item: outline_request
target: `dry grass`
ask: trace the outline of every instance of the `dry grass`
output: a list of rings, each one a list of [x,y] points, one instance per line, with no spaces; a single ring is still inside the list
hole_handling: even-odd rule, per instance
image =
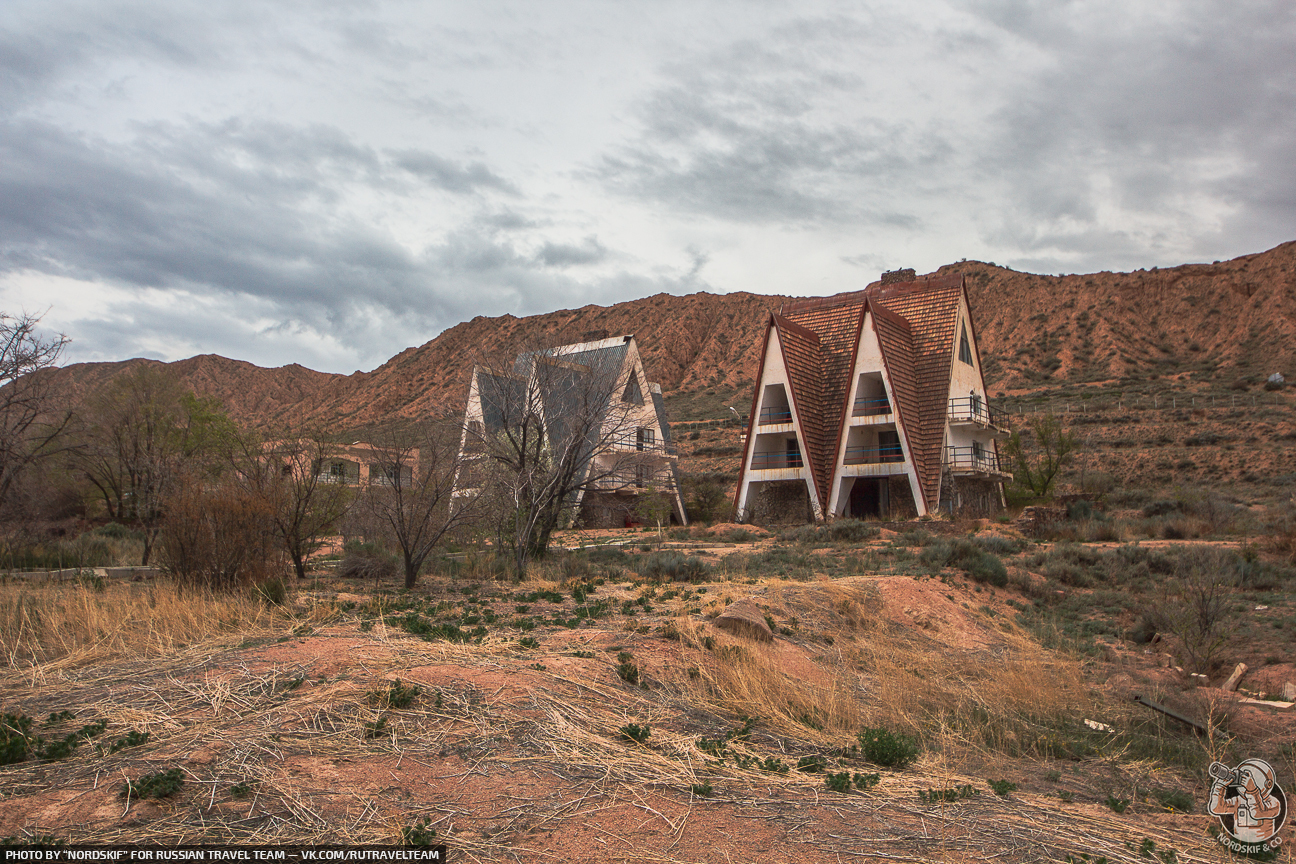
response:
[[[784,594],[784,607],[829,644],[820,649],[811,668],[790,662],[785,649],[715,638],[692,688],[694,698],[717,709],[757,717],[777,732],[828,745],[847,746],[861,728],[879,726],[920,736],[928,748],[1043,758],[1062,754],[1066,744],[1058,730],[1077,725],[1089,701],[1078,662],[1043,650],[1024,633],[1010,628],[994,648],[975,652],[952,652],[934,639],[891,625],[880,618],[881,601],[872,585],[852,586],[826,582]],[[673,624],[685,644],[704,650],[706,637],[700,625],[681,618]]]
[[[955,805],[923,806],[918,791],[985,782],[963,756],[999,743],[968,731],[988,711],[988,723],[1062,711],[1084,695],[1073,687],[1074,667],[1010,633],[996,653],[960,660],[932,640],[905,639],[880,618],[880,598],[863,584],[824,583],[791,587],[776,598],[778,617],[798,616],[800,636],[771,647],[718,639],[708,651],[698,616],[675,617],[679,646],[644,632],[615,634],[643,665],[650,688],[629,687],[614,675],[610,652],[572,657],[572,647],[609,641],[597,628],[566,634],[544,653],[520,652],[510,637],[463,645],[412,639],[376,620],[369,631],[339,620],[281,646],[275,639],[238,646],[230,639],[291,630],[301,619],[236,597],[178,594],[162,585],[117,585],[102,593],[69,586],[27,586],[28,608],[48,599],[66,630],[82,632],[80,641],[64,644],[56,627],[25,638],[52,659],[0,680],[0,700],[36,716],[68,707],[82,719],[106,718],[115,736],[130,728],[151,732],[149,745],[97,756],[86,747],[62,763],[29,761],[5,769],[9,793],[44,828],[80,841],[289,843],[396,841],[402,826],[426,816],[463,861],[538,860],[563,850],[574,860],[710,861],[750,843],[796,843],[798,860],[829,863],[877,850],[899,860],[1062,860],[1062,852],[1119,848],[1132,823],[1092,806],[1065,806],[1036,792],[1005,800],[988,793]],[[802,754],[832,754],[866,724],[921,730],[930,749],[913,769],[883,773],[881,785],[869,792],[828,793],[822,775],[796,771]],[[715,759],[698,742],[722,734],[740,712],[761,718],[749,739],[729,741],[731,750],[754,757],[779,757],[794,770],[780,774]],[[185,791],[163,804],[119,802],[114,793],[122,779],[178,766],[186,773]],[[371,698],[395,679],[423,687],[423,696],[406,709],[390,710]],[[1139,834],[1186,851],[1196,828],[1169,824],[1139,826]],[[632,841],[656,825],[661,833],[621,857],[608,858],[603,843],[619,837]],[[626,741],[618,729],[631,722],[652,726],[646,745]],[[331,602],[301,615],[317,622],[333,615]],[[20,589],[8,585],[0,598],[12,610]],[[47,806],[54,795],[67,795],[58,816]],[[848,758],[842,767],[873,770]],[[236,783],[253,791],[235,798]],[[526,588],[557,586],[544,579]],[[382,735],[369,733],[384,718]]]
[[[181,589],[166,580],[143,583],[110,582],[97,589],[90,583],[11,580],[0,585],[0,645],[4,646],[0,663],[13,667],[51,664],[73,667],[120,657],[151,657],[173,653],[188,645],[231,634],[250,635],[284,625],[291,617],[284,609],[270,607],[247,592],[215,593],[198,589]]]

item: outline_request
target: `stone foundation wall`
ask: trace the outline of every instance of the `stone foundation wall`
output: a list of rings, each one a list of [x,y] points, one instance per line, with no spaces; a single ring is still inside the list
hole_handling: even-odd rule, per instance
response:
[[[800,480],[789,480],[754,484],[749,489],[747,521],[761,525],[781,525],[804,524],[814,521],[808,488],[805,482]]]
[[[995,516],[1003,509],[1002,488],[1001,484],[994,481],[974,479],[959,479],[956,483],[953,506],[954,516],[961,518],[989,518]],[[948,502],[942,502],[942,510],[947,510]]]
[[[889,512],[885,518],[892,520],[899,521],[916,518],[918,514],[907,475],[889,477]]]
[[[584,496],[577,524],[583,527],[592,529],[623,528],[630,522],[643,522],[635,513],[635,497],[607,493],[589,492]]]

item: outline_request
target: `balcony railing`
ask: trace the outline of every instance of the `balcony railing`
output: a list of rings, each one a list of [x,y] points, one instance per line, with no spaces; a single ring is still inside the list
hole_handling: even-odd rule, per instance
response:
[[[1008,429],[1008,422],[1006,413],[991,407],[983,399],[971,397],[962,398],[949,400],[949,421],[954,422],[974,422],[1000,429]]]
[[[624,490],[635,491],[646,488],[650,485],[661,491],[672,491],[675,485],[668,473],[653,473],[640,475],[624,472],[615,472],[606,475],[594,478],[590,484],[592,488],[602,490]]]
[[[766,470],[777,469],[802,468],[804,463],[800,453],[776,452],[770,453],[757,453],[753,455],[751,466],[752,470]]]
[[[870,447],[858,446],[846,448],[844,464],[851,465],[889,463],[900,462],[904,460],[903,452],[900,445],[890,445],[881,447]]]
[[[851,416],[875,416],[891,414],[892,410],[888,397],[864,397],[855,400]]]
[[[792,422],[792,416],[790,407],[769,407],[761,409],[759,417],[758,424],[764,425],[788,423]]]
[[[1001,474],[1008,473],[1002,465],[996,453],[986,448],[962,447],[947,447],[945,449],[945,463],[952,471],[982,473]]]
[[[675,454],[675,448],[673,444],[668,444],[662,440],[658,439],[645,440],[639,439],[637,435],[631,434],[612,439],[609,443],[609,449],[621,451],[631,451],[661,454]]]

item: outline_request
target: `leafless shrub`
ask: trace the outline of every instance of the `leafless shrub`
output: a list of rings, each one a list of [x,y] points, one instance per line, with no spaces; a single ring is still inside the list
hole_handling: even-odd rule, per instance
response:
[[[1209,673],[1222,663],[1239,625],[1231,610],[1237,587],[1236,568],[1228,558],[1231,553],[1212,548],[1183,551],[1178,561],[1176,577],[1164,582],[1161,596],[1151,614],[1158,630],[1174,637],[1185,665],[1199,673]]]
[[[287,567],[286,558],[275,537],[273,515],[266,501],[229,477],[214,483],[206,483],[199,479],[187,478],[166,500],[167,519],[159,536],[159,551],[163,568],[180,583],[216,589],[227,589],[251,583],[257,584],[284,576]]]

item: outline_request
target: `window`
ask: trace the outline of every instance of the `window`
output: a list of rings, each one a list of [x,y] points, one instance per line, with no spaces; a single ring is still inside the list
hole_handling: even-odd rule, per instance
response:
[[[970,344],[967,333],[966,323],[964,323],[962,329],[959,351],[959,360],[969,365],[974,365],[973,356],[970,348]]]
[[[786,439],[786,457],[787,467],[794,468],[799,468],[803,466],[801,453],[798,439],[794,437]]]
[[[979,394],[972,392],[969,397],[970,412],[973,418],[980,418],[982,414],[982,407],[981,398]]]
[[[649,450],[653,450],[654,440],[654,429],[643,427],[638,427],[636,434],[636,449],[640,451]]]
[[[636,374],[632,374],[628,381],[622,396],[622,401],[628,403],[643,406],[644,402]]]

